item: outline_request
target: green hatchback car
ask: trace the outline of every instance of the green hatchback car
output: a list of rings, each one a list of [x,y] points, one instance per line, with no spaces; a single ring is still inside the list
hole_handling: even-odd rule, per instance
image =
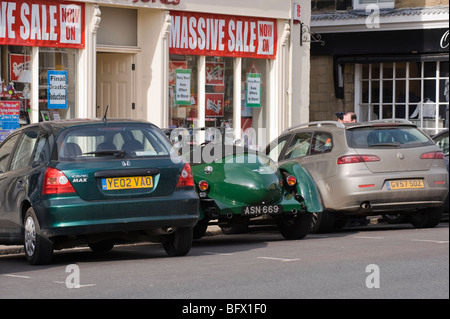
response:
[[[0,145],[0,245],[24,244],[25,254],[30,264],[43,264],[51,262],[54,250],[88,244],[93,251],[109,251],[116,243],[144,241],[161,241],[169,256],[182,256],[188,253],[192,245],[193,229],[199,219],[199,199],[195,190],[193,176],[190,165],[174,155],[171,144],[160,129],[147,122],[123,120],[75,120],[32,124],[13,133]]]

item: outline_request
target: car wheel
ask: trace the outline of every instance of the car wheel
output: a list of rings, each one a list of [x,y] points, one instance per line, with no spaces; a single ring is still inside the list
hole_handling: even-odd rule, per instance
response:
[[[432,228],[438,225],[441,220],[443,209],[442,207],[438,207],[436,208],[430,208],[421,210],[418,212],[412,215],[411,221],[412,225],[416,228]]]
[[[324,233],[328,232],[333,228],[335,224],[336,218],[332,213],[326,212],[320,212],[319,213],[315,213],[311,214],[313,215],[310,227],[311,227],[310,232],[311,233]]]
[[[277,222],[279,230],[283,237],[289,240],[296,240],[303,239],[310,231],[310,226],[312,221],[313,213],[301,213],[303,214],[298,214],[294,216],[281,216]]]
[[[207,221],[204,220],[200,221],[194,226],[193,231],[193,239],[201,239],[205,234],[207,230],[208,226],[208,221]]]
[[[104,240],[102,241],[93,243],[89,243],[88,245],[92,251],[97,252],[107,252],[113,249],[114,245],[115,245],[114,241],[108,240]]]
[[[382,217],[383,220],[390,224],[396,224],[408,222],[408,215],[402,214],[383,214]]]
[[[191,227],[189,228],[180,228],[172,234],[163,237],[162,240],[163,246],[168,255],[172,257],[184,256],[188,254],[192,246],[193,238],[193,228]]]
[[[24,248],[26,257],[28,261],[31,265],[36,265],[47,264],[51,262],[53,254],[54,248],[54,243],[48,238],[44,236],[41,232],[40,227],[33,208],[29,208],[25,215],[24,222]]]

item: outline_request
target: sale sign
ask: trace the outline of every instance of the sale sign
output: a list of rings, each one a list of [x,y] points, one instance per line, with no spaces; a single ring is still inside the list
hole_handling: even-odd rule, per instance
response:
[[[169,43],[170,53],[184,55],[195,55],[250,58],[275,59],[277,51],[277,24],[276,19],[243,17],[200,13],[178,12],[170,12],[172,17]]]
[[[2,1],[0,7],[0,45],[16,45],[29,46],[52,47],[81,48],[85,48],[85,27],[84,29],[85,10],[84,3],[74,3],[63,1],[58,1],[46,0],[42,1],[32,0],[13,0],[11,1]]]
[[[205,113],[206,117],[223,117],[224,115],[224,94],[222,93],[206,93],[206,108]]]

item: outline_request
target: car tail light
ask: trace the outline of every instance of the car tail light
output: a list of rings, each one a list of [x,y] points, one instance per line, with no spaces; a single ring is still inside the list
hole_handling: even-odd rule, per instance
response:
[[[199,185],[199,190],[203,192],[207,191],[209,187],[209,185],[207,181],[202,180],[201,182],[200,180],[198,187]]]
[[[338,165],[347,164],[359,163],[370,162],[374,162],[381,161],[381,160],[378,156],[374,155],[349,155],[347,156],[343,156],[338,158],[337,163]]]
[[[444,159],[444,155],[442,151],[438,151],[434,152],[430,152],[424,153],[420,156],[420,159]]]
[[[182,171],[176,187],[178,188],[189,187],[194,187],[194,183],[193,174],[190,165],[187,163],[186,163]]]
[[[286,178],[287,185],[291,187],[295,185],[296,185],[297,181],[295,177],[291,175]]]
[[[66,176],[63,172],[59,170],[54,168],[48,167],[45,173],[43,186],[42,193],[43,195],[56,194],[75,193],[75,190],[70,182]]]

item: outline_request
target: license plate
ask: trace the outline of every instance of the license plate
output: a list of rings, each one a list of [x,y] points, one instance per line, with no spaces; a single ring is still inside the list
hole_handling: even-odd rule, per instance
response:
[[[249,216],[254,215],[275,214],[281,214],[283,210],[283,209],[282,205],[260,205],[256,206],[248,206],[242,207],[242,215],[246,215]]]
[[[409,189],[421,189],[425,187],[424,185],[424,181],[422,180],[398,180],[396,181],[388,181],[387,184],[387,189],[390,190]]]
[[[128,177],[106,178],[102,179],[102,190],[119,190],[134,189],[138,189],[153,188],[153,180],[152,176],[136,176],[132,177]]]

